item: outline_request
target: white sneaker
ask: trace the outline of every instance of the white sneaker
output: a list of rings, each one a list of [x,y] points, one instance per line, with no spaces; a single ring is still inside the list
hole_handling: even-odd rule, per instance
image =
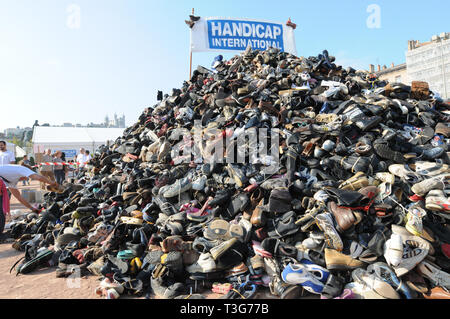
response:
[[[435,162],[434,162],[419,161],[415,163],[415,170],[417,174],[422,175],[429,177],[440,175],[446,173],[450,173],[450,169],[448,165],[446,164],[439,164]]]
[[[398,266],[392,266],[397,276],[400,277],[407,273],[418,265],[427,256],[430,251],[432,247],[428,242],[420,237],[416,236],[402,236],[402,240],[404,247],[404,253],[402,257],[402,260]],[[407,232],[406,228],[403,230]]]
[[[216,269],[216,264],[210,253],[201,253],[197,262],[185,268],[187,272],[192,273],[205,273],[214,272]]]
[[[403,246],[402,237],[399,235],[394,233],[390,236],[392,237],[386,241],[384,249],[384,256],[387,262],[390,266],[395,267],[399,265],[401,263],[404,250]]]
[[[428,192],[432,190],[438,189],[440,190],[445,189],[446,183],[450,182],[450,174],[446,173],[447,174],[443,174],[430,178],[426,179],[421,182],[414,184],[411,188],[411,189],[416,195],[421,196],[425,196]]]
[[[442,190],[433,190],[428,193],[428,194],[425,201],[426,205],[426,209],[432,210],[433,211],[437,211],[450,212],[450,202],[448,198]]]
[[[397,176],[406,181],[410,183],[417,183],[421,181],[422,177],[418,174],[411,170],[407,165],[401,164],[393,164],[389,166],[389,172],[396,176]]]
[[[199,190],[199,191],[204,189],[207,178],[205,175],[201,175],[194,179],[192,183],[192,189],[195,190]]]

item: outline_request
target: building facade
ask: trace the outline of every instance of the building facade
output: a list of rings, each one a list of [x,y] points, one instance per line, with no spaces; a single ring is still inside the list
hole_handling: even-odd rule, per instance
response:
[[[392,63],[390,67],[382,66],[378,65],[376,69],[374,65],[369,65],[369,72],[377,74],[380,80],[384,80],[391,83],[400,82],[409,85],[414,81],[423,81],[428,83],[432,91],[439,94],[443,99],[450,99],[450,33],[441,33],[443,34],[433,36],[431,41],[422,43],[415,40],[408,41],[408,49],[406,53],[406,63],[401,64],[396,66]]]
[[[424,81],[428,82],[432,91],[437,92],[444,98],[446,99],[450,98],[450,33],[441,33],[443,34],[433,36],[430,42],[422,43],[418,41],[408,41],[408,50],[406,54],[407,72],[409,77],[415,80]]]

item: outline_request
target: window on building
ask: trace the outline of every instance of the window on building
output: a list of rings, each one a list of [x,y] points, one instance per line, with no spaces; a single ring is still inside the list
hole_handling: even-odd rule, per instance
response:
[[[395,78],[395,82],[400,83],[402,79],[402,77],[400,76],[396,76]]]

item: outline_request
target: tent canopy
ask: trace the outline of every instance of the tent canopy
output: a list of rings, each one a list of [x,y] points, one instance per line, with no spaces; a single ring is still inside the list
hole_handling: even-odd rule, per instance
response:
[[[123,135],[124,128],[98,128],[76,127],[52,127],[34,126],[32,141],[34,153],[42,153],[47,147],[53,150],[79,150],[79,148],[84,148],[93,152],[98,147],[105,144],[109,141],[114,141]]]

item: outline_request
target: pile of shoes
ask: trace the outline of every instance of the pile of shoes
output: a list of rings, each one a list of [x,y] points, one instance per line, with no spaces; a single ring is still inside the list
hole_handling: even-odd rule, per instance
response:
[[[272,48],[261,52],[249,49],[229,60],[215,59],[213,71],[200,66],[182,87],[161,98],[156,106],[145,109],[137,122],[112,144],[99,148],[81,180],[65,184],[64,191],[47,193],[41,214],[30,214],[8,225],[16,249],[27,252],[27,269],[47,264],[54,266],[58,277],[66,277],[80,270],[104,278],[95,293],[106,298],[117,298],[122,294],[154,296],[161,298],[203,298],[212,291],[227,299],[258,298],[263,290],[282,299],[306,297],[349,299],[448,298],[450,285],[450,203],[449,199],[450,163],[448,150],[450,106],[423,83],[415,82],[410,86],[399,83],[374,82],[367,72],[337,66],[327,51],[309,58],[299,58]],[[271,138],[252,139],[250,132],[255,131]]]

